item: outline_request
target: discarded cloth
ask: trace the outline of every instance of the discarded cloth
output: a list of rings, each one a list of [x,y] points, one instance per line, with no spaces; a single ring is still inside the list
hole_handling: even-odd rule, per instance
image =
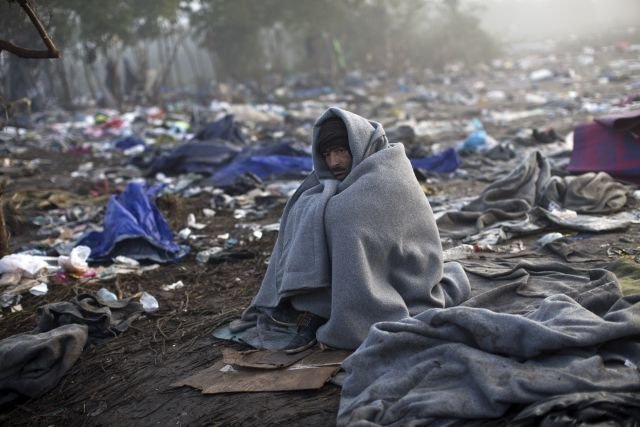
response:
[[[640,356],[640,343],[635,339],[640,331],[640,295],[619,298],[619,289],[607,291],[607,287],[597,287],[603,294],[583,299],[582,304],[567,295],[557,294],[545,298],[536,309],[521,315],[497,312],[478,307],[432,308],[414,317],[395,322],[381,322],[373,326],[365,342],[343,365],[346,373],[337,421],[338,425],[382,425],[387,426],[464,424],[472,421],[502,417],[513,406],[532,404],[546,398],[577,392],[583,393],[600,391],[617,393],[640,392],[640,374],[635,363]]]
[[[77,360],[83,351],[87,338],[87,326],[74,324],[62,326],[43,333],[14,335],[0,341],[0,405],[10,402],[21,397],[34,398],[40,396],[54,388],[65,374]]]
[[[111,338],[128,329],[132,322],[139,318],[143,311],[142,303],[128,299],[114,301],[104,300],[89,294],[80,294],[69,302],[55,302],[38,307],[36,315],[37,319],[37,330],[43,332],[57,328],[62,325],[75,324],[86,325],[88,329],[88,335],[91,340],[97,340],[105,338]]]
[[[106,261],[119,256],[124,256],[138,260],[149,260],[159,263],[175,262],[184,257],[189,251],[188,246],[181,246],[174,243],[172,234],[166,221],[152,200],[158,188],[154,187],[147,188],[142,184],[131,182],[127,186],[123,193],[110,199],[105,212],[103,231],[92,231],[81,238],[77,245],[84,245],[91,248],[90,261]]]
[[[284,348],[292,336],[282,335],[268,321],[268,313],[287,298],[298,311],[308,311],[329,320],[317,330],[317,340],[334,348],[353,349],[361,343],[373,323],[382,320],[398,320],[421,312],[428,308],[456,305],[465,300],[470,292],[465,274],[459,264],[450,263],[444,268],[441,245],[431,208],[418,183],[402,144],[388,144],[382,125],[338,108],[330,108],[317,121],[313,133],[313,147],[316,147],[319,125],[329,118],[338,117],[345,122],[353,161],[351,171],[343,181],[336,180],[315,149],[313,155],[314,171],[303,182],[289,201],[282,216],[279,234],[260,290],[243,316],[244,340],[255,347],[273,349]]]

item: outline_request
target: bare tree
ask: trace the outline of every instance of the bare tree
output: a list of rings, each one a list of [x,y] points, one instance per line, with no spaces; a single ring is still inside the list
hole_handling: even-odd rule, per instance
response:
[[[60,52],[47,32],[32,6],[28,0],[6,0],[10,3],[16,2],[25,12],[38,32],[45,45],[48,49],[44,50],[39,50],[21,47],[9,41],[0,39],[0,52],[5,50],[17,56],[24,58],[35,58],[39,59],[46,58],[60,58]]]

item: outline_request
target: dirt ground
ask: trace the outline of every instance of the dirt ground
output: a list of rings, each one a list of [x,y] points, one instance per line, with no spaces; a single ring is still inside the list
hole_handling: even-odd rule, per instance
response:
[[[49,294],[41,298],[26,293],[21,303],[24,311],[13,313],[5,308],[0,319],[0,339],[35,329],[35,312],[38,306],[52,302],[69,300],[75,295],[105,287],[124,298],[145,290],[157,297],[161,309],[136,321],[122,334],[101,344],[87,347],[75,365],[52,391],[37,399],[23,401],[0,408],[1,425],[59,426],[238,425],[326,426],[335,424],[341,388],[329,383],[318,391],[205,395],[190,387],[172,388],[171,384],[221,360],[223,347],[243,348],[239,345],[212,338],[211,332],[219,326],[239,316],[259,287],[276,234],[266,232],[261,239],[239,245],[230,251],[241,255],[218,263],[198,264],[195,259],[196,249],[183,261],[138,275],[124,275],[109,281],[79,281],[50,286]],[[115,157],[109,160],[86,153],[71,154],[30,148],[25,152],[9,156],[16,167],[4,169],[4,177],[10,179],[5,195],[9,214],[7,220],[12,233],[10,244],[12,252],[23,249],[28,243],[45,239],[34,226],[27,224],[26,218],[43,215],[58,207],[47,194],[67,192],[78,196],[77,204],[104,206],[108,195],[123,189],[123,184],[99,182],[69,177],[79,164],[92,160],[98,164],[122,164],[123,159]],[[159,198],[157,204],[173,228],[185,226],[187,214],[209,207],[210,197],[204,195],[186,199],[175,196]],[[638,247],[638,226],[623,234],[608,233],[596,236],[585,244],[597,249],[604,263],[610,259],[607,250],[613,246],[634,254]],[[452,181],[431,186],[430,192],[463,196],[478,194],[487,182]],[[215,217],[197,219],[207,223],[206,233],[213,237],[225,233],[238,234],[232,212],[220,210]],[[270,210],[268,215],[254,221],[263,224],[275,223],[279,217],[284,204],[279,203]],[[173,291],[162,291],[161,286],[182,280],[186,287]],[[42,159],[35,169],[25,166],[31,159]],[[25,194],[34,195],[37,189],[38,198],[19,198]]]
[[[202,265],[195,262],[195,250],[184,261],[138,275],[118,276],[115,280],[89,283],[73,282],[50,286],[50,292],[42,298],[26,293],[21,302],[24,311],[14,313],[4,310],[0,323],[0,338],[35,329],[35,309],[43,304],[68,300],[79,293],[94,292],[103,287],[126,297],[144,290],[158,298],[160,309],[139,319],[123,334],[104,343],[86,348],[77,362],[56,388],[39,399],[24,401],[1,408],[0,421],[2,425],[56,426],[103,425],[328,425],[335,420],[339,397],[339,387],[330,384],[318,391],[287,393],[256,393],[204,396],[197,390],[186,387],[172,388],[170,384],[220,360],[223,347],[243,348],[239,345],[217,340],[210,335],[213,329],[239,316],[257,290],[266,268],[265,261],[275,240],[275,233],[265,233],[264,237],[241,249],[243,256],[223,262]],[[82,196],[84,202],[104,204],[104,198],[91,182],[68,178],[80,163],[89,160],[89,154],[68,155],[57,152],[30,150],[13,159],[48,159],[33,174],[15,173],[4,197],[30,189],[68,191]],[[186,215],[209,206],[209,197],[186,199],[174,197],[170,201],[159,199],[158,204],[170,224],[186,224]],[[233,235],[235,220],[230,212],[221,211],[207,223],[206,232],[213,236],[229,232]],[[44,239],[26,223],[14,230],[10,243],[12,252],[29,242]],[[46,214],[48,206],[40,207],[24,204],[11,211],[24,218]],[[278,220],[282,207],[277,207],[258,222],[272,223]],[[182,280],[186,287],[173,291],[161,291],[160,286]]]

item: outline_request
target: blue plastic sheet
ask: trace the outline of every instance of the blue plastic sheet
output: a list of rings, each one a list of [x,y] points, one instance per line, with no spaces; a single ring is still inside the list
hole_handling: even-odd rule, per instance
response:
[[[420,169],[432,172],[449,173],[458,169],[460,165],[460,160],[455,148],[450,148],[435,155],[421,159],[411,159],[412,166],[417,169]]]
[[[147,188],[142,184],[133,182],[128,184],[123,193],[110,199],[105,212],[103,232],[93,231],[84,236],[76,245],[87,245],[91,250],[90,261],[107,261],[117,256],[121,255],[138,260],[147,260],[162,263],[176,262],[188,254],[189,250],[188,246],[181,246],[174,243],[172,234],[166,221],[154,203],[153,199],[161,187],[157,186]]]

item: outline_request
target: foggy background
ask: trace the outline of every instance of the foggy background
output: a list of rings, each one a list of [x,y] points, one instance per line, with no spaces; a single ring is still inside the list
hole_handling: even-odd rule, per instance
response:
[[[626,31],[640,23],[640,1],[634,0],[486,0],[480,3],[471,1],[466,2],[471,4],[476,3],[484,5],[485,10],[480,12],[481,26],[493,35],[506,41],[547,38],[588,37],[613,31]]]
[[[76,0],[34,0],[39,15],[64,56],[57,60],[33,60],[19,58],[4,51],[0,56],[0,104],[27,97],[35,109],[57,107],[72,109],[92,106],[118,108],[128,105],[155,104],[182,99],[205,103],[212,98],[231,100],[235,95],[250,101],[263,100],[283,85],[336,88],[347,87],[354,77],[366,80],[369,74],[381,79],[406,79],[418,85],[443,74],[452,63],[472,69],[495,59],[526,54],[529,48],[581,49],[585,46],[622,43],[636,47],[640,42],[640,0],[310,0],[145,0],[99,3]],[[33,48],[42,48],[42,41],[17,5],[0,0],[0,38]]]

